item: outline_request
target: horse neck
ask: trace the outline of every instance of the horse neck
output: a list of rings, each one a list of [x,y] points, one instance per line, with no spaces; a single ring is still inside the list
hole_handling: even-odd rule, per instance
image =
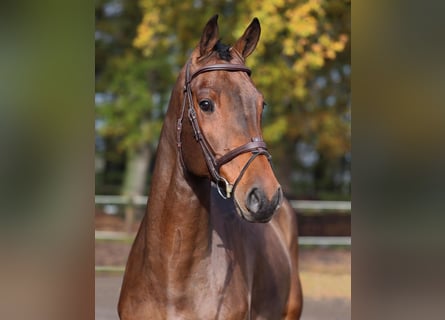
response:
[[[184,169],[179,157],[176,138],[176,123],[178,115],[178,110],[181,106],[181,86],[177,85],[172,94],[168,111],[164,123],[159,143],[156,162],[149,197],[147,212],[142,223],[138,238],[143,240],[150,268],[156,273],[155,268],[170,269],[179,269],[190,268],[208,255],[210,239],[209,222],[210,194],[210,182],[206,179],[194,177],[187,173]],[[178,276],[183,272],[177,272]]]

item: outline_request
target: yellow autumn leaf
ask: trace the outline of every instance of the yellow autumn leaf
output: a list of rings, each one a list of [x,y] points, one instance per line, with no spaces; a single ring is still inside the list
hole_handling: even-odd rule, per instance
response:
[[[339,41],[337,41],[332,44],[332,50],[337,51],[335,52],[340,52],[344,50],[345,44],[346,43]]]
[[[320,44],[324,46],[325,47],[329,47],[331,43],[331,41],[330,37],[326,34],[322,34],[319,38],[318,40]]]
[[[307,63],[311,68],[316,69],[321,68],[324,64],[324,60],[322,54],[318,54],[314,52],[307,52],[305,56]]]
[[[334,50],[328,49],[327,51],[326,49],[325,56],[327,58],[333,60],[336,58],[336,54]]]
[[[297,49],[293,40],[294,39],[288,38],[284,40],[283,45],[283,53],[286,55],[291,56],[295,54],[296,50]]]
[[[305,59],[300,59],[296,61],[295,62],[293,66],[293,70],[298,74],[300,74],[304,73],[307,64]]]
[[[311,45],[311,48],[313,52],[320,53],[322,51],[322,47],[319,43],[315,43]]]

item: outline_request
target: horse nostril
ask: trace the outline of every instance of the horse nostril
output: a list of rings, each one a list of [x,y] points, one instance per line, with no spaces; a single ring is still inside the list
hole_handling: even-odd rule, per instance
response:
[[[260,210],[261,206],[261,195],[258,189],[257,188],[253,188],[249,193],[246,200],[246,206],[249,211],[253,213],[257,213]]]
[[[254,187],[248,193],[245,202],[247,210],[252,214],[257,221],[266,222],[270,220],[273,214],[282,202],[283,196],[280,186],[275,192],[271,199],[267,199],[264,193],[261,189]]]

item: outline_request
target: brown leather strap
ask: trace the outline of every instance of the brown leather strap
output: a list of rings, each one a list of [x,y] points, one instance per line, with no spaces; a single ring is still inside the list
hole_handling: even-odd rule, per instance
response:
[[[210,174],[217,186],[218,191],[223,198],[230,198],[232,193],[253,160],[260,155],[265,155],[270,162],[271,157],[267,149],[265,142],[259,137],[252,138],[251,141],[230,151],[216,160],[214,152],[201,131],[194,108],[191,87],[191,81],[200,74],[212,71],[217,71],[246,72],[250,77],[251,70],[245,66],[240,64],[218,64],[202,67],[190,75],[190,69],[191,61],[188,61],[186,68],[184,91],[184,98],[179,118],[177,122],[177,143],[180,154],[182,164],[185,167],[182,157],[182,145],[181,141],[182,123],[184,115],[186,103],[188,102],[188,117],[192,126],[195,138],[200,145]],[[233,186],[223,177],[218,173],[221,166],[229,162],[240,155],[248,152],[253,153],[242,169]],[[225,187],[225,191],[221,192],[221,183]]]
[[[250,77],[251,73],[251,70],[245,66],[244,65],[236,64],[213,64],[215,65],[206,66],[201,68],[194,72],[191,76],[187,75],[186,83],[185,84],[186,86],[190,84],[190,83],[194,78],[200,74],[211,71],[241,71],[246,72]]]
[[[228,152],[228,153],[216,160],[216,165],[218,170],[223,165],[231,161],[231,160],[244,153],[259,151],[263,150],[267,150],[266,144],[265,142],[261,140],[257,140],[254,138],[252,138],[252,141],[247,143]]]
[[[271,157],[267,150],[265,149],[264,149],[257,152],[253,152],[250,158],[243,167],[233,185],[232,189],[234,190],[238,184],[241,180],[243,176],[247,169],[256,157],[260,155],[265,155],[268,159],[270,163],[271,161]]]

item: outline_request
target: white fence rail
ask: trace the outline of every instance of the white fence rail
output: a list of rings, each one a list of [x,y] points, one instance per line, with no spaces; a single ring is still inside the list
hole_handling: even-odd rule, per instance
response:
[[[351,247],[351,237],[321,237],[299,236],[299,245],[305,247],[334,247]],[[96,241],[115,241],[122,242],[120,241],[131,243],[136,235],[123,232],[107,231],[95,231],[95,237]],[[95,265],[95,272],[121,273],[125,271],[125,266]]]
[[[351,201],[323,201],[293,200],[289,200],[290,203],[293,209],[300,211],[311,212],[309,211],[328,212],[351,212]],[[136,196],[108,195],[95,195],[95,201],[96,205],[125,205],[144,206],[147,204],[148,198],[147,196]]]
[[[147,204],[148,196],[136,196],[132,197],[128,196],[110,195],[95,195],[95,205],[112,206],[122,206],[126,208],[125,213],[128,231],[134,220],[134,207],[142,207]],[[317,201],[295,200],[291,200],[290,203],[293,209],[306,214],[317,213],[331,213],[342,212],[351,213],[351,202],[347,201]],[[299,244],[302,246],[339,246],[346,247],[351,246],[351,237],[319,237],[299,236]],[[96,241],[117,241],[132,242],[135,235],[130,232],[96,231],[95,236]],[[96,272],[124,272],[124,266],[95,266]]]
[[[108,205],[112,204],[119,205],[124,205],[131,204],[138,205],[142,206],[147,204],[148,197],[146,196],[134,196],[112,195],[96,195],[95,198],[95,204],[98,205]]]
[[[351,246],[351,237],[339,236],[320,236],[316,237],[312,236],[299,236],[299,244],[305,246]],[[95,239],[99,241],[118,241],[131,242],[134,240],[135,234],[128,233],[124,232],[106,231],[95,231]]]
[[[306,211],[323,211],[340,212],[338,211],[347,212],[351,212],[351,201],[319,201],[297,200],[289,200],[290,203],[293,209],[297,210]]]

